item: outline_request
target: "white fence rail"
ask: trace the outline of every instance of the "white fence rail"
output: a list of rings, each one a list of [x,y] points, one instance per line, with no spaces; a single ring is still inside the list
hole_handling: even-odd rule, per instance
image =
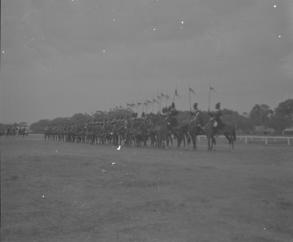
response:
[[[266,145],[271,144],[282,144],[293,145],[293,136],[261,136],[243,135],[237,135],[237,142],[248,144],[251,143],[261,143]],[[198,141],[206,141],[206,137],[207,136],[202,135],[198,136]],[[226,138],[225,137],[221,135],[217,137],[224,138]]]
[[[281,136],[239,136],[237,137],[239,141],[244,141],[245,144],[258,142],[262,142],[267,145],[270,144],[287,143],[285,144],[289,145],[293,144],[293,137]]]

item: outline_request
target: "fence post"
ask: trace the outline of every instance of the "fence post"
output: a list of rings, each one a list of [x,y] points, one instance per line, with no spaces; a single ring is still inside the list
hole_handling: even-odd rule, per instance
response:
[[[245,136],[245,144],[249,143],[248,142],[248,138],[249,137]]]
[[[268,138],[267,137],[263,138],[265,139],[265,145],[269,144],[268,143]]]
[[[287,140],[287,144],[290,145],[290,137],[288,137]]]

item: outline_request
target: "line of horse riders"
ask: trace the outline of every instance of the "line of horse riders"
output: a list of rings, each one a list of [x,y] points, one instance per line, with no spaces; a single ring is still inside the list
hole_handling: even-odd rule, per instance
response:
[[[24,127],[12,126],[8,127],[4,129],[1,129],[0,132],[0,136],[27,136],[28,134],[28,129]]]
[[[196,149],[197,135],[206,135],[208,142],[208,150],[212,150],[216,142],[215,137],[220,134],[224,134],[232,148],[236,139],[236,132],[234,126],[223,123],[221,119],[222,114],[220,106],[220,103],[216,103],[216,112],[209,112],[210,117],[207,123],[203,124],[200,111],[197,103],[194,103],[192,112],[190,112],[189,119],[183,121],[178,119],[178,113],[173,102],[170,106],[162,109],[162,113],[155,114],[153,113],[146,114],[142,113],[141,118],[137,117],[137,113],[133,113],[131,117],[120,117],[120,119],[106,120],[79,125],[73,125],[65,127],[48,127],[45,129],[44,136],[45,141],[53,140],[60,142],[71,142],[95,144],[111,144],[117,146],[121,145],[132,146],[149,146],[160,148],[168,147],[173,145],[175,139],[178,147],[192,143],[193,148]]]

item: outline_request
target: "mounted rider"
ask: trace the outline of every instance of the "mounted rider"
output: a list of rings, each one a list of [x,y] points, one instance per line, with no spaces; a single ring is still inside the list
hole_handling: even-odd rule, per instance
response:
[[[191,111],[191,115],[192,119],[191,117],[191,122],[196,121],[200,113],[199,109],[198,108],[198,103],[194,103],[193,108],[192,112],[191,110],[190,113]]]
[[[221,107],[221,103],[218,102],[215,106],[216,111],[214,113],[210,113],[210,117],[211,117],[210,119],[213,123],[213,127],[215,132],[221,129],[222,127],[223,129],[223,123],[221,119],[222,115]]]
[[[144,121],[146,118],[147,118],[145,112],[142,112],[141,117]]]
[[[168,110],[168,114],[171,116],[173,116],[177,115],[178,111],[176,109],[175,104],[173,101]]]
[[[193,109],[194,110],[190,111],[191,115],[190,123],[196,122],[195,123],[198,131],[201,132],[202,130],[202,120],[200,118],[200,110],[198,108],[198,103],[194,103],[193,105]]]
[[[178,113],[177,109],[176,111],[175,103],[173,101],[172,104],[166,109],[166,113],[167,117],[166,117],[168,122],[171,126],[175,126],[177,125],[177,121],[176,116]]]

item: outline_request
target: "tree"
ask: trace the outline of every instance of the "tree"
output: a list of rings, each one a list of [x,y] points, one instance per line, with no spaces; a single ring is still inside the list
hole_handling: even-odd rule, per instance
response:
[[[46,127],[50,125],[50,120],[48,119],[43,119],[31,124],[30,126],[30,130],[31,129],[33,133],[43,133]]]
[[[293,99],[289,99],[285,101],[280,103],[279,104],[275,111],[276,115],[283,116],[281,117],[287,118],[292,121],[293,119]]]
[[[83,125],[87,123],[88,122],[93,121],[93,117],[90,115],[86,113],[82,114],[84,113],[77,113],[73,115],[70,119],[72,123],[79,125]]]
[[[279,104],[275,110],[274,114],[270,122],[270,127],[271,127],[277,130],[279,133],[286,128],[291,127],[293,126],[293,99],[289,99],[279,103]]]
[[[71,118],[67,118],[60,117],[56,118],[50,121],[50,125],[52,126],[59,127],[63,127],[71,124],[73,122],[69,119]]]
[[[268,126],[269,121],[273,113],[272,109],[269,106],[265,104],[260,104],[262,105],[256,104],[252,109],[249,114],[249,117],[252,122],[255,126],[261,126],[259,125]]]

